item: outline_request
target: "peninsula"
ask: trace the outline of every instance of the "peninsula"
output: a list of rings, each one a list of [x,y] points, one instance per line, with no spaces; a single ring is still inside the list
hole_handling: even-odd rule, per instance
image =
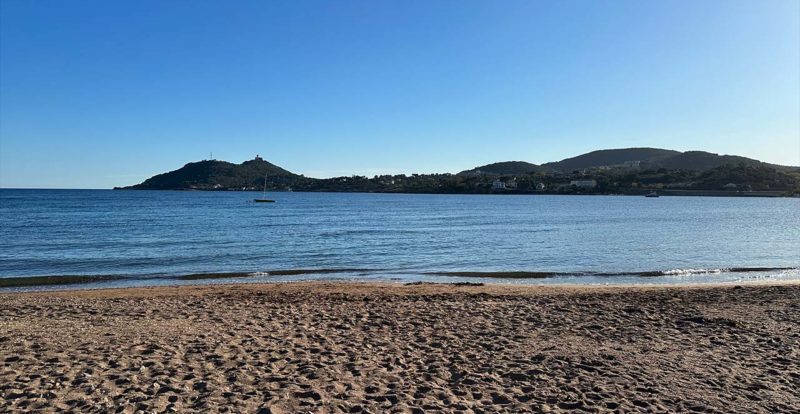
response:
[[[642,194],[654,191],[669,195],[770,196],[790,196],[800,194],[800,167],[781,166],[739,156],[723,155],[699,151],[682,152],[655,148],[626,148],[595,151],[559,161],[538,165],[521,161],[500,162],[477,167],[457,173],[366,176],[348,176],[319,179],[296,174],[273,164],[258,156],[251,160],[238,164],[217,160],[206,160],[189,163],[179,169],[154,176],[139,184],[114,189],[157,190],[254,191],[263,189],[264,177],[267,176],[267,189],[271,191],[419,193],[466,194]]]

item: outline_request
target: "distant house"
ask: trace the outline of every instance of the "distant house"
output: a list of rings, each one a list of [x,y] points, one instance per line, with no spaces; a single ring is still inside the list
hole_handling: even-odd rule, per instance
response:
[[[722,187],[726,190],[735,190],[737,189],[737,185],[734,183],[729,183],[725,185]]]
[[[598,185],[597,184],[596,180],[591,179],[593,180],[574,180],[570,182],[570,186],[572,186],[580,188],[594,188]]]
[[[492,189],[496,191],[499,190],[505,190],[506,188],[506,183],[500,180],[494,180],[492,184]]]

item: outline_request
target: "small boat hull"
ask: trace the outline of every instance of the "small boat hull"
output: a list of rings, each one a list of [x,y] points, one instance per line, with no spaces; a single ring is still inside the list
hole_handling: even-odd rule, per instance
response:
[[[255,199],[252,201],[259,203],[274,203],[275,201],[276,200],[262,199]]]

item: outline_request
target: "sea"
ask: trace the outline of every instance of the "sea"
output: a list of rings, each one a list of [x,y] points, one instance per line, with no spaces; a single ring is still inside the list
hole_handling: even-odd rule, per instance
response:
[[[799,280],[800,276],[800,198],[776,198],[511,195],[449,195],[281,192],[268,194],[276,203],[253,203],[260,193],[238,192],[71,190],[0,189],[0,291],[225,283],[286,282],[306,280],[554,284],[685,284]]]

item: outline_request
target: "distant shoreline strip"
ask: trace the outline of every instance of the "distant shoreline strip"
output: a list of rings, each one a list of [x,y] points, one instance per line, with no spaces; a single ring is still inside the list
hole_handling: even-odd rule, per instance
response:
[[[328,269],[286,269],[261,272],[242,272],[196,273],[181,275],[63,275],[12,277],[0,278],[0,288],[12,288],[97,283],[128,280],[169,280],[192,281],[219,279],[239,279],[244,278],[334,274],[355,273],[363,275],[378,274],[393,274],[399,272],[382,269],[343,268],[332,268]],[[681,276],[707,274],[762,272],[796,270],[796,267],[733,267],[716,269],[681,269],[627,272],[592,272],[588,271],[574,272],[501,271],[448,271],[422,272],[416,274],[428,276],[498,279],[543,279],[561,277],[618,277],[622,276],[643,277]]]

